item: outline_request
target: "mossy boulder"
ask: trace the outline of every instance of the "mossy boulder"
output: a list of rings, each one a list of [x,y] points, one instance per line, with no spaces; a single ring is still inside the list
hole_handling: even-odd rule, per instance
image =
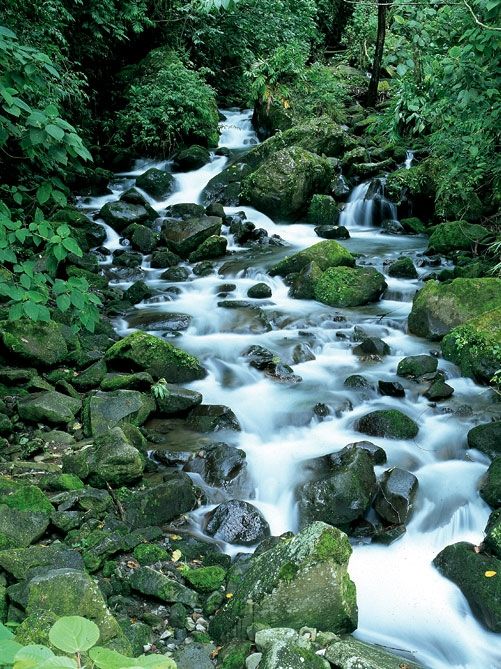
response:
[[[395,439],[412,439],[417,436],[419,429],[418,425],[409,417],[400,411],[395,409],[384,409],[371,412],[358,419],[355,424],[355,429],[360,432],[367,435]]]
[[[80,570],[84,570],[84,564],[81,556],[79,552],[69,548],[63,544],[56,542],[47,546],[32,546],[25,548],[12,549],[0,551],[0,567],[18,581],[26,579],[37,570],[41,568],[70,568]]]
[[[335,240],[326,240],[315,244],[308,248],[286,257],[271,268],[268,273],[272,276],[286,276],[290,274],[299,272],[312,262],[323,271],[333,267],[344,266],[352,267],[355,263],[355,259],[349,251]]]
[[[187,423],[187,427],[192,430],[203,433],[224,430],[240,431],[241,427],[235,414],[230,408],[224,405],[205,405],[201,404],[193,408],[188,415]]]
[[[464,542],[461,542],[448,546],[438,554],[433,563],[440,573],[458,586],[468,601],[474,614],[486,627],[495,632],[501,632],[501,560],[477,552],[474,545]],[[487,572],[494,572],[493,576],[489,578],[485,577]]]
[[[140,544],[134,548],[133,554],[135,559],[142,565],[148,565],[160,561],[167,560],[170,556],[164,547],[154,544]]]
[[[100,383],[107,373],[107,368],[104,360],[99,360],[86,368],[72,379],[72,384],[78,391],[85,391],[99,387]]]
[[[347,267],[331,267],[324,272],[314,287],[314,295],[316,300],[333,307],[352,307],[364,305],[378,300],[387,287],[384,276],[375,269],[370,267],[357,268]]]
[[[34,511],[23,511],[16,508],[12,508],[4,504],[0,504],[0,549],[27,547],[39,539],[43,536],[49,524],[49,514],[44,512]]]
[[[445,358],[458,365],[463,375],[471,377],[482,383],[488,383],[492,382],[496,385],[501,385],[501,380],[495,376],[501,366],[501,307],[484,313],[451,330],[442,341],[442,352]]]
[[[339,217],[339,208],[333,197],[328,195],[314,194],[308,207],[307,218],[308,222],[314,225],[321,226],[332,226],[337,224]]]
[[[131,242],[132,247],[144,254],[149,254],[156,248],[158,241],[158,235],[145,225],[143,225],[134,223],[126,228],[124,234]]]
[[[172,267],[178,264],[181,260],[180,256],[179,256],[168,249],[158,249],[152,253],[151,260],[151,268],[167,268]]]
[[[468,447],[477,449],[492,459],[501,455],[501,421],[497,421],[479,425],[474,427],[468,432],[467,439]]]
[[[156,212],[146,205],[132,204],[121,200],[119,201],[106,203],[99,212],[99,216],[111,227],[118,232],[123,231],[132,224],[142,224],[152,220],[156,217]]]
[[[45,575],[36,577],[31,580],[28,587],[28,603],[26,609],[27,615],[51,612],[59,616],[66,616],[79,615],[96,623],[100,631],[100,643],[105,644],[110,642],[119,643],[124,649],[128,646],[120,626],[108,609],[102,594],[96,582],[86,573],[78,570],[70,569],[56,569],[50,571]]]
[[[127,501],[125,512],[125,520],[133,528],[147,527],[151,525],[160,526],[165,525],[177,516],[190,511],[195,507],[196,501],[195,489],[189,476],[177,471],[161,484],[147,488],[142,491],[135,492]]]
[[[182,572],[183,578],[197,591],[203,593],[210,593],[218,589],[224,584],[226,577],[226,570],[220,566],[215,565],[211,566],[205,566],[194,569],[187,569]]]
[[[164,378],[170,383],[179,383],[188,382],[205,377],[206,372],[197,358],[173,346],[162,339],[143,332],[135,332],[116,343],[106,352],[106,360],[113,366],[117,366],[121,368],[126,365],[132,370],[138,369],[149,372],[154,379]]]
[[[399,361],[397,368],[397,375],[403,377],[418,379],[423,376],[433,374],[436,372],[438,365],[438,361],[436,357],[429,355],[421,354],[423,355],[409,356]]]
[[[137,372],[133,373],[110,373],[105,375],[100,384],[100,389],[106,391],[111,391],[124,389],[149,391],[154,382],[150,374],[146,372]]]
[[[428,247],[430,251],[447,255],[451,254],[458,251],[473,251],[489,237],[489,231],[483,226],[476,224],[471,224],[465,221],[453,221],[455,222],[442,223],[434,227],[433,231],[430,237]]]
[[[396,204],[407,216],[411,211],[414,215],[426,220],[430,218],[430,214],[434,209],[436,190],[436,183],[435,172],[427,162],[423,162],[408,169],[402,168],[392,172],[387,176],[385,187],[386,196]]]
[[[315,295],[315,286],[322,276],[322,271],[316,262],[311,262],[305,266],[295,275],[288,294],[295,299],[314,299]]]
[[[289,627],[297,630],[304,626],[336,632],[351,632],[357,625],[356,589],[347,572],[348,561],[352,550],[345,534],[339,530],[321,522],[315,522],[297,535],[252,558],[250,566],[234,590],[232,599],[211,621],[209,631],[212,637],[220,643],[235,638],[245,638],[248,626],[254,623],[275,627]]]
[[[2,476],[0,479],[0,504],[6,504],[9,508],[29,512],[37,512],[49,514],[55,509],[42,490],[37,486],[23,482],[19,482],[7,477]]]
[[[50,646],[49,635],[50,630],[59,617],[53,612],[36,611],[36,613],[26,616],[20,624],[16,628],[16,641],[24,646],[35,644]]]
[[[422,234],[426,232],[426,227],[420,219],[416,217],[407,217],[400,220],[401,223],[406,232],[410,234]]]
[[[106,433],[111,429],[124,423],[130,423],[136,426],[141,426],[155,409],[156,405],[152,395],[133,390],[117,390],[111,392],[95,391],[85,398],[83,413],[85,434],[89,436],[98,436]]]
[[[202,167],[210,161],[210,154],[207,148],[199,145],[193,145],[181,151],[174,157],[173,166],[180,171],[189,171],[198,169]]]
[[[157,200],[165,199],[169,194],[173,192],[175,185],[175,179],[172,174],[156,168],[151,168],[136,178],[136,186]]]
[[[222,219],[218,217],[202,215],[203,216],[189,218],[184,220],[172,219],[165,219],[162,226],[161,238],[163,243],[175,254],[183,258],[187,258],[193,253],[207,240],[212,237],[218,237],[221,232]]]
[[[67,424],[74,420],[81,408],[82,404],[81,400],[61,393],[56,391],[46,391],[48,392],[35,393],[19,399],[17,405],[19,416],[24,420],[35,422],[41,421],[56,424]]]
[[[466,279],[459,278],[449,283],[441,283],[433,280],[427,281],[424,287],[416,294],[408,321],[409,330],[414,334],[434,340],[439,340],[454,328],[465,323],[469,320],[494,309],[501,309],[501,279],[495,278]]]
[[[489,520],[485,529],[484,547],[497,558],[501,559],[501,509],[497,509],[492,512],[489,518]]]
[[[338,669],[423,669],[422,665],[419,665],[406,658],[399,656],[385,650],[381,647],[377,645],[372,645],[350,637],[342,637],[335,640],[326,647],[325,658]]]
[[[242,185],[241,195],[242,201],[250,204],[260,211],[269,215],[285,218],[297,217],[305,210],[309,200],[314,193],[320,193],[327,189],[333,174],[333,166],[328,160],[297,146],[286,148],[270,155],[255,172],[244,178]]]
[[[21,319],[17,321],[2,323],[0,329],[3,346],[8,354],[27,362],[31,365],[44,368],[54,366],[62,362],[67,358],[68,350],[63,328],[59,323],[53,321],[47,322],[36,322],[25,319]]]
[[[167,415],[171,415],[188,411],[201,404],[203,398],[201,393],[172,384],[163,384],[163,395],[156,398],[158,411],[162,414]]]
[[[492,508],[497,509],[501,507],[501,456],[498,456],[493,460],[481,482],[479,490],[481,496]]]
[[[256,648],[263,653],[258,666],[262,669],[280,669],[284,668],[291,669],[330,669],[330,664],[323,658],[315,653],[315,649],[310,641],[293,630],[283,628],[257,630],[255,637]]]
[[[189,255],[189,260],[191,263],[211,259],[216,259],[225,255],[227,247],[227,239],[221,236],[213,235],[205,240],[198,248]]]
[[[140,567],[133,572],[129,578],[129,583],[132,589],[144,595],[155,598],[168,603],[182,603],[194,609],[199,603],[197,594],[185,586],[174,579],[150,567]]]
[[[414,279],[418,277],[417,271],[411,258],[407,257],[403,257],[391,263],[388,269],[388,276],[399,278]]]

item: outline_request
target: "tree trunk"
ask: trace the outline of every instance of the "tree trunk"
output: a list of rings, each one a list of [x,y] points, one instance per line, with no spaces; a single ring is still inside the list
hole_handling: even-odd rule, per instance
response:
[[[378,14],[377,35],[374,58],[371,77],[368,89],[367,98],[367,105],[372,106],[376,105],[379,80],[384,48],[386,29],[386,18],[389,0],[378,0]]]

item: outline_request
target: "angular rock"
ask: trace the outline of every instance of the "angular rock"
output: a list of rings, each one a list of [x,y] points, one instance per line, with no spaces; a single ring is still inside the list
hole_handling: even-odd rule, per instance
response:
[[[156,168],[151,168],[136,178],[136,186],[142,189],[149,195],[158,200],[163,200],[170,194],[173,192],[175,185],[175,179],[172,174],[163,171]]]
[[[403,359],[398,363],[397,370],[397,375],[403,377],[418,379],[426,375],[435,373],[438,366],[438,362],[437,358],[429,355],[418,355],[414,356],[409,356]]]
[[[324,272],[314,287],[315,299],[332,307],[351,307],[364,305],[379,300],[387,285],[383,275],[373,268],[331,267]]]
[[[438,401],[449,398],[454,392],[454,388],[440,379],[435,379],[431,384],[428,389],[424,392],[424,396],[431,401]]]
[[[98,361],[89,366],[72,379],[72,385],[77,389],[81,391],[85,391],[99,387],[100,384],[106,375],[107,371],[106,363],[102,360],[98,360]]]
[[[376,410],[358,419],[355,424],[355,429],[363,434],[394,439],[412,439],[416,437],[419,430],[418,426],[413,420],[403,413],[395,409],[389,409],[385,410]]]
[[[117,365],[122,368],[125,363],[131,370],[138,369],[149,372],[154,379],[165,378],[168,383],[182,383],[204,378],[206,373],[197,358],[173,346],[162,339],[143,332],[136,332],[115,343],[106,353],[106,359],[112,366]]]
[[[475,552],[475,546],[466,542],[461,542],[448,546],[436,556],[433,563],[440,573],[458,586],[468,601],[473,613],[486,627],[495,632],[501,632],[501,560]],[[493,571],[496,575],[491,578],[486,578],[485,572]]]
[[[0,333],[3,345],[8,353],[35,366],[44,368],[53,366],[65,360],[68,355],[68,349],[62,326],[54,321],[46,322],[36,322],[25,319],[4,323]]]
[[[353,447],[363,450],[370,456],[371,462],[375,465],[381,465],[385,464],[387,460],[387,456],[384,449],[369,441],[358,441],[347,445],[345,448],[347,449]],[[338,454],[334,454],[332,457],[335,459]]]
[[[330,669],[330,664],[316,653],[311,643],[292,629],[282,628],[259,630],[255,637],[255,642],[258,649],[262,651],[262,657],[259,665],[260,669],[301,669]]]
[[[323,271],[333,267],[342,266],[347,266],[352,267],[355,263],[355,259],[347,249],[334,240],[327,240],[313,245],[302,251],[286,257],[269,270],[270,276],[285,276],[292,273],[296,273],[300,271],[308,265],[313,262]]]
[[[467,437],[468,447],[477,449],[492,459],[501,455],[501,421],[497,421],[476,426],[469,431]]]
[[[233,590],[233,597],[222,611],[212,619],[209,629],[211,635],[218,643],[234,638],[245,638],[249,624],[261,623],[271,627],[289,627],[297,630],[304,626],[340,633],[353,631],[357,625],[356,589],[347,572],[347,565],[352,548],[343,532],[317,521],[295,536],[251,559],[250,567]]]
[[[30,511],[23,511],[0,504],[0,550],[11,548],[18,548],[27,547],[43,536],[49,524],[49,516],[47,513]]]
[[[387,651],[378,646],[368,644],[350,637],[346,637],[335,641],[328,646],[324,657],[336,667],[342,669],[423,669],[423,667],[408,659],[394,654]]]
[[[221,430],[231,430],[240,431],[241,427],[234,413],[229,407],[222,405],[200,405],[191,410],[187,420],[187,427],[192,430],[199,432],[213,432]]]
[[[80,571],[84,571],[84,564],[81,556],[79,552],[59,543],[54,543],[47,546],[32,546],[25,548],[12,549],[0,551],[0,567],[12,576],[18,581],[29,579],[31,574],[36,570],[43,568],[67,568],[76,569]]]
[[[354,347],[353,352],[355,355],[364,356],[373,356],[382,357],[390,353],[390,347],[381,339],[377,337],[366,337],[361,343]]]
[[[379,490],[374,501],[374,507],[377,512],[387,523],[400,525],[405,523],[409,516],[418,487],[418,479],[411,473],[396,467],[385,471],[379,483]]]
[[[480,489],[479,487],[480,496],[494,509],[501,507],[501,456],[494,458],[481,482]]]
[[[381,395],[387,396],[398,397],[405,397],[405,390],[403,386],[398,382],[394,381],[390,381],[378,380],[378,389]]]
[[[189,255],[189,261],[192,263],[207,260],[220,258],[225,255],[227,247],[227,239],[221,236],[213,235],[202,242],[198,248]]]
[[[178,602],[193,608],[197,607],[199,603],[197,594],[177,581],[150,567],[145,566],[135,570],[129,578],[129,583],[132,588],[144,595],[152,597],[168,603],[174,603]]]
[[[123,232],[130,224],[142,224],[154,218],[150,210],[143,205],[136,204],[132,204],[122,201],[116,201],[118,202],[106,203],[99,212],[99,217],[103,219],[108,225],[118,232]]]
[[[207,520],[205,530],[209,535],[228,543],[243,545],[253,545],[270,535],[269,526],[264,517],[258,509],[247,502],[235,500],[223,503],[207,514]]]
[[[144,225],[136,224],[131,224],[124,232],[125,236],[130,239],[132,247],[144,254],[148,254],[152,252],[157,245],[158,241],[157,235],[149,228]]]
[[[187,258],[192,253],[204,242],[212,236],[219,236],[221,231],[222,219],[204,215],[198,218],[192,218],[185,220],[166,219],[162,227],[161,237],[166,246],[174,253],[183,258]]]
[[[202,167],[210,161],[210,154],[207,148],[197,145],[193,145],[179,152],[174,158],[173,164],[176,169],[180,171],[189,171],[198,169]]]
[[[19,416],[24,420],[36,422],[41,421],[56,424],[67,424],[74,420],[77,413],[80,411],[82,404],[81,400],[60,393],[56,391],[48,391],[29,395],[19,400],[17,405]]]
[[[160,526],[165,525],[177,516],[192,510],[196,503],[195,491],[189,475],[177,472],[161,484],[134,493],[125,506],[125,520],[131,527],[136,528],[146,527],[151,525]]]
[[[300,272],[294,276],[289,292],[290,296],[295,299],[314,299],[314,291],[316,283],[319,281],[322,275],[322,271],[318,265],[314,262],[311,262],[300,270]]]
[[[84,430],[87,435],[98,436],[107,432],[111,429],[124,423],[131,423],[137,426],[141,426],[156,407],[154,398],[149,394],[133,390],[118,390],[110,392],[96,391],[91,395],[87,397],[84,403]]]
[[[171,415],[187,411],[201,404],[203,398],[201,393],[172,384],[164,384],[164,394],[160,397],[156,397],[157,408],[160,413],[166,415]]]

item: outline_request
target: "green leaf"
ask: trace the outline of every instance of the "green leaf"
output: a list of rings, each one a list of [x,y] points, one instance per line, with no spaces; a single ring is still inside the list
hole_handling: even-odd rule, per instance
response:
[[[13,663],[17,652],[23,647],[18,643],[12,639],[6,638],[0,641],[0,661],[4,664],[9,665]]]
[[[29,290],[31,287],[32,283],[31,279],[28,275],[23,273],[20,277],[19,281],[21,285],[24,289]]]
[[[46,133],[50,135],[53,138],[58,141],[61,141],[63,138],[65,133],[64,132],[61,128],[53,124],[48,124],[45,128]]]
[[[48,648],[42,645],[29,645],[20,649],[16,654],[15,659],[15,669],[37,669],[41,663],[48,659],[54,657],[54,653]]]
[[[11,321],[16,321],[23,317],[23,303],[19,302],[19,303],[12,305],[9,309],[8,315],[8,319]]]
[[[95,623],[80,616],[65,616],[56,621],[49,633],[49,640],[54,646],[63,651],[70,653],[85,652],[95,645],[99,638],[100,634],[99,628]]]
[[[82,257],[83,253],[75,239],[70,237],[65,238],[61,241],[63,245],[66,250],[78,256],[78,257]]]
[[[41,205],[45,204],[48,200],[51,194],[52,190],[52,186],[50,182],[44,182],[37,190],[36,197],[39,204]]]
[[[2,641],[6,639],[11,639],[14,635],[10,629],[1,623],[0,624],[0,641]],[[1,31],[1,26],[0,29],[0,34],[2,34]]]
[[[59,295],[56,299],[56,304],[60,311],[64,312],[68,310],[71,306],[71,302],[69,296],[65,294],[61,294],[63,295]]]
[[[175,669],[176,665],[172,659],[162,655],[143,655],[137,658],[129,658],[115,651],[100,647],[95,647],[88,653],[98,669],[133,669],[137,668],[146,669]]]
[[[51,195],[53,200],[60,206],[63,207],[67,205],[67,198],[65,194],[59,190],[53,190]]]
[[[78,666],[75,660],[67,657],[62,657],[59,656],[48,659],[41,664],[37,665],[36,669],[77,669]]]

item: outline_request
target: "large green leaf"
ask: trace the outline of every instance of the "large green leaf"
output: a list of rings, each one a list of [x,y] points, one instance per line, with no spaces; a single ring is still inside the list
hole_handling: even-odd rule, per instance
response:
[[[121,654],[116,651],[100,647],[96,647],[90,650],[89,655],[98,669],[176,669],[176,664],[172,659],[162,655],[143,655],[137,658],[130,658]]]
[[[75,660],[67,657],[55,656],[55,657],[48,659],[41,664],[37,665],[36,669],[78,669],[78,666]]]
[[[93,622],[79,616],[66,616],[61,618],[54,624],[49,633],[49,639],[53,646],[65,652],[71,653],[84,652],[90,649],[98,641],[100,633],[97,625]]]
[[[23,647],[18,643],[12,639],[5,639],[0,641],[0,661],[2,665],[9,665],[13,663],[17,652]]]
[[[54,653],[48,648],[42,645],[29,645],[22,648],[16,653],[14,660],[14,665],[15,669],[36,669],[46,660],[54,657]]]
[[[5,639],[10,639],[14,636],[11,630],[1,623],[0,624],[0,641],[4,640]]]

